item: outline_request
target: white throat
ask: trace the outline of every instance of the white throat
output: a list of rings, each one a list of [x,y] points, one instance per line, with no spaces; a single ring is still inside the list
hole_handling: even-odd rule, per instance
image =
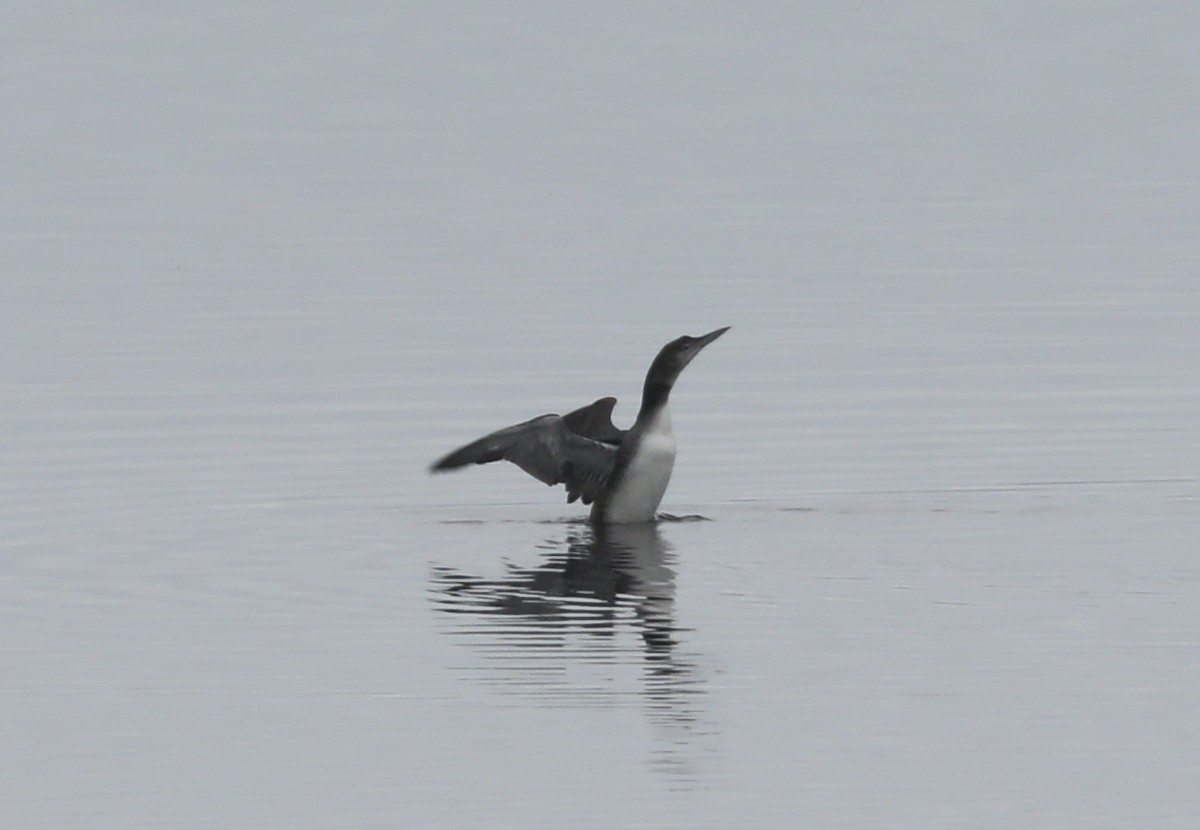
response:
[[[608,502],[604,520],[616,523],[640,522],[654,519],[671,477],[676,451],[676,446],[669,412],[665,404],[641,433],[638,445]]]

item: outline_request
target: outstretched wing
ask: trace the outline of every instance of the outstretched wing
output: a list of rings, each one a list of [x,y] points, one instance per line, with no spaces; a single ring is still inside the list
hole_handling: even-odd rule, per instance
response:
[[[501,460],[511,461],[532,476],[549,485],[564,483],[567,488],[569,503],[579,499],[585,504],[593,502],[613,471],[617,447],[578,434],[568,427],[563,417],[556,415],[545,415],[492,433],[454,451],[431,465],[431,473],[455,469],[471,464],[483,464]]]
[[[587,406],[580,408],[561,417],[570,430],[579,435],[608,444],[618,445],[622,443],[627,432],[614,426],[611,419],[612,412],[617,400],[612,397],[604,397]]]

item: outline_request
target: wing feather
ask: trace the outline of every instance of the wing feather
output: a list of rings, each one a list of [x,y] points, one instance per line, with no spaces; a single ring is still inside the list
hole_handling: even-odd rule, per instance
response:
[[[604,397],[561,417],[570,430],[579,435],[609,444],[619,444],[623,442],[627,431],[616,428],[611,419],[612,412],[617,400],[612,397]]]
[[[548,485],[566,484],[569,503],[580,499],[585,505],[594,501],[611,475],[615,462],[617,448],[613,445],[578,434],[568,427],[563,417],[556,415],[546,415],[499,430],[461,447],[435,462],[430,468],[431,473],[450,470],[473,464],[483,464],[503,460],[510,461],[535,478]]]

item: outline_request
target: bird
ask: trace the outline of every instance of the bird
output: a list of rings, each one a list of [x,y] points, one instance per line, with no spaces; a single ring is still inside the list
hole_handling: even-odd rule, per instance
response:
[[[729,325],[697,337],[684,335],[664,345],[649,367],[644,381],[640,408],[631,429],[617,429],[611,418],[616,398],[604,397],[564,415],[547,414],[492,432],[445,455],[429,467],[432,474],[506,459],[546,485],[565,484],[568,501],[591,505],[589,520],[598,525],[654,521],[669,482],[677,452],[668,405],[669,394],[681,373],[702,350],[730,329]]]

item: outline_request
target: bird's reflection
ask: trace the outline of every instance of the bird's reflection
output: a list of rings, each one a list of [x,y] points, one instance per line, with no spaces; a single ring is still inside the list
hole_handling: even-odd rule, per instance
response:
[[[541,546],[541,562],[527,567],[506,562],[504,574],[494,579],[473,576],[448,567],[434,566],[432,577],[432,598],[439,611],[456,616],[448,632],[468,640],[486,658],[481,665],[472,667],[476,680],[521,691],[544,703],[572,706],[606,704],[635,694],[655,721],[672,729],[671,744],[683,742],[701,719],[698,696],[703,690],[695,661],[681,654],[680,634],[675,617],[675,555],[654,523],[569,529],[563,539],[551,539]],[[657,760],[664,764],[678,763],[669,750]]]

